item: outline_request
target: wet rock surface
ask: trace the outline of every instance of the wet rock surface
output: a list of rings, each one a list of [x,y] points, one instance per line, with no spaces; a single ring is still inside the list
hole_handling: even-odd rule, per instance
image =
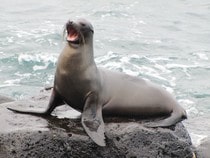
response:
[[[79,113],[75,113],[75,111],[68,106],[57,107],[52,116],[44,118],[30,115],[26,115],[14,113],[6,109],[7,106],[18,106],[24,108],[28,107],[38,109],[42,109],[47,106],[49,98],[49,93],[41,93],[40,95],[21,102],[12,102],[0,104],[0,157],[10,158],[34,158],[58,158],[56,157],[65,158],[97,158],[101,157],[108,158],[121,158],[125,157],[130,158],[154,158],[152,157],[159,158],[193,158],[193,149],[189,135],[182,123],[179,123],[175,126],[168,128],[145,128],[142,124],[143,121],[131,119],[120,118],[104,118],[105,123],[106,139],[107,146],[103,147],[97,146],[85,133],[80,122]]]

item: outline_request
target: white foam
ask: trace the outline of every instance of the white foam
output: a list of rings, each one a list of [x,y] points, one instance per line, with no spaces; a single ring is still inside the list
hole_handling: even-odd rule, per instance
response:
[[[123,68],[120,66],[123,66],[119,63],[113,62],[109,62],[103,65],[102,66],[109,69],[114,70],[121,68]]]
[[[194,107],[191,107],[187,109],[186,108],[187,114],[189,114],[191,116],[198,116],[200,112],[199,111],[196,107],[192,106]]]
[[[105,61],[109,61],[114,58],[118,57],[118,55],[117,54],[112,52],[113,51],[109,51],[106,55],[102,56],[96,58],[95,61],[100,64],[101,63]]]
[[[15,75],[21,77],[28,78],[33,74],[29,73],[25,73],[23,74],[19,72],[16,72]]]
[[[153,42],[159,44],[163,42],[160,40],[154,40]]]
[[[129,60],[129,58],[125,56],[126,57],[122,57],[120,60],[120,61],[125,63],[129,63],[130,58]]]
[[[8,80],[3,83],[5,84],[1,84],[0,87],[1,88],[13,86],[13,87],[16,86],[20,86],[19,83],[20,83],[20,79],[15,79],[11,80]]]
[[[124,55],[115,53],[111,51],[109,51],[106,55],[99,57],[96,58],[96,62],[101,66],[112,70],[117,70],[122,71],[127,74],[135,76],[139,76],[141,74],[145,75],[149,77],[153,78],[166,82],[172,86],[174,86],[176,85],[175,80],[176,82],[176,78],[174,77],[170,77],[168,74],[172,72],[164,66],[161,65],[156,62],[160,60],[163,61],[170,60],[166,58],[159,58],[161,57],[155,58],[151,58],[144,56],[142,57],[138,55],[134,54]],[[134,64],[132,61],[134,59],[136,60],[140,63],[146,59],[147,60],[151,62],[149,65],[150,66],[146,66],[149,64],[142,65],[135,62]],[[160,74],[167,74],[168,77],[166,78],[162,75]],[[168,91],[173,92],[173,90],[172,89],[168,89]]]
[[[162,61],[171,61],[167,58],[160,57],[152,58],[145,57],[146,59],[153,63],[155,68],[159,69],[161,72],[167,73],[171,73],[171,71],[164,66],[166,65],[163,66],[157,63],[157,62]]]
[[[186,109],[188,115],[193,116],[197,116],[202,113],[196,108],[195,102],[191,101],[193,100],[185,99],[179,99],[178,101],[180,104],[181,105]]]
[[[34,71],[47,69],[47,68],[49,64],[48,63],[44,63],[46,64],[42,66],[38,65],[33,66],[33,69]]]
[[[18,85],[5,84],[1,84],[0,87],[1,88],[13,86],[20,86]]]
[[[191,76],[188,70],[188,69],[192,68],[196,68],[201,67],[199,65],[195,64],[191,65],[177,64],[166,64],[166,67],[169,69],[177,68],[181,68],[185,74],[188,78],[189,80],[191,77]]]
[[[196,65],[191,65],[177,64],[166,64],[166,67],[169,68],[184,68],[182,69],[191,68],[196,68],[200,66]]]
[[[188,104],[186,105],[191,105],[195,104],[192,100],[186,99],[179,99],[178,101],[181,103]]]
[[[13,32],[16,32],[17,37],[21,38],[24,37],[28,36],[32,36],[35,35],[27,31],[24,31],[19,29]]]
[[[13,43],[14,41],[14,37],[6,37],[8,43]]]
[[[142,24],[146,25],[147,23],[145,21],[141,20],[137,22],[140,24]]]
[[[192,132],[191,134],[190,132],[190,134],[192,141],[193,145],[195,145],[195,147],[199,146],[206,137],[207,139],[207,135],[203,135],[197,134]]]
[[[163,72],[167,73],[171,73],[171,71],[169,70],[164,66],[157,64],[155,64],[154,67],[162,71]]]
[[[140,74],[138,72],[129,70],[130,69],[123,69],[123,72],[129,75],[134,76],[138,76]]]
[[[202,53],[198,53],[194,55],[198,56],[200,59],[205,60],[209,60],[209,59],[206,54]]]
[[[34,62],[42,62],[46,63],[51,62],[55,64],[57,60],[57,57],[54,55],[49,56],[49,54],[45,53],[47,54],[43,54],[39,53],[40,54],[20,54],[18,58],[19,65],[20,64],[24,62],[24,61],[29,62],[33,61]]]
[[[159,75],[160,74],[156,71],[155,70],[155,69],[145,66],[142,66],[142,69],[144,73],[152,77],[156,78],[160,80],[167,81],[167,79]]]
[[[166,85],[162,85],[162,88],[163,86],[166,90],[167,91],[172,94],[173,92],[174,94],[174,92],[173,88],[165,86]]]
[[[175,87],[176,85],[176,77],[171,76],[170,75],[167,79],[168,84],[172,87]]]
[[[130,58],[139,59],[140,59],[140,56],[136,54],[132,54],[131,53]]]
[[[52,74],[51,76],[50,74],[45,82],[46,85],[51,85],[54,79],[54,75]]]

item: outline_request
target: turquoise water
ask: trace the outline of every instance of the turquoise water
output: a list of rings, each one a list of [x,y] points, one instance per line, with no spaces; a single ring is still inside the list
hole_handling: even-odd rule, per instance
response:
[[[192,138],[194,144],[199,144],[199,141],[210,135],[210,66],[209,62],[210,58],[210,2],[207,0],[176,0],[172,1],[164,0],[143,0],[139,1],[131,0],[88,1],[81,0],[77,1],[67,0],[59,0],[33,1],[23,0],[19,1],[13,0],[1,0],[0,13],[0,93],[11,96],[17,99],[21,99],[38,93],[45,85],[52,85],[57,58],[65,43],[63,36],[63,26],[68,19],[86,18],[94,25],[95,33],[94,39],[95,51],[95,59],[98,65],[116,71],[120,71],[147,79],[159,84],[175,95],[177,99],[186,110],[188,114],[188,120],[184,122]]]

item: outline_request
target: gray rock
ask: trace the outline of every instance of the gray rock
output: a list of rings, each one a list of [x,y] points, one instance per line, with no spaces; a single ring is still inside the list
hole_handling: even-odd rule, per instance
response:
[[[106,147],[99,147],[87,136],[81,125],[79,118],[70,118],[70,115],[76,113],[68,106],[59,107],[54,111],[53,116],[43,118],[34,116],[14,113],[6,109],[7,106],[15,106],[36,108],[38,109],[46,107],[49,98],[49,94],[41,94],[40,96],[34,97],[29,100],[19,102],[5,103],[0,105],[0,118],[1,122],[0,135],[0,157],[11,158],[57,158],[98,158],[102,157],[107,158],[154,158],[193,158],[193,149],[189,135],[182,123],[179,123],[175,126],[168,128],[145,128],[142,124],[145,120],[140,120],[121,118],[105,118],[106,141],[107,145]]]
[[[8,102],[11,102],[15,100],[11,98],[6,96],[0,95],[0,104]]]

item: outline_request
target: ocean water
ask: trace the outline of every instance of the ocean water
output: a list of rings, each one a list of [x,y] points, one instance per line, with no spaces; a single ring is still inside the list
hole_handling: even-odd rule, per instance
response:
[[[176,0],[172,1],[164,0],[103,0],[95,1],[91,0],[87,1],[81,0],[76,1],[68,0],[38,0],[34,1],[22,0],[1,0],[0,13],[0,94],[7,95],[19,99],[25,98],[29,96],[35,95],[45,86],[52,85],[57,58],[65,43],[63,35],[63,29],[67,20],[72,19],[85,18],[93,24],[95,31],[94,39],[95,55],[96,62],[99,66],[116,71],[120,71],[132,75],[141,77],[154,82],[164,87],[175,96],[180,103],[186,110],[188,114],[188,119],[184,122],[191,136],[193,142],[196,146],[206,137],[210,137],[210,47],[210,2],[207,0]]]

